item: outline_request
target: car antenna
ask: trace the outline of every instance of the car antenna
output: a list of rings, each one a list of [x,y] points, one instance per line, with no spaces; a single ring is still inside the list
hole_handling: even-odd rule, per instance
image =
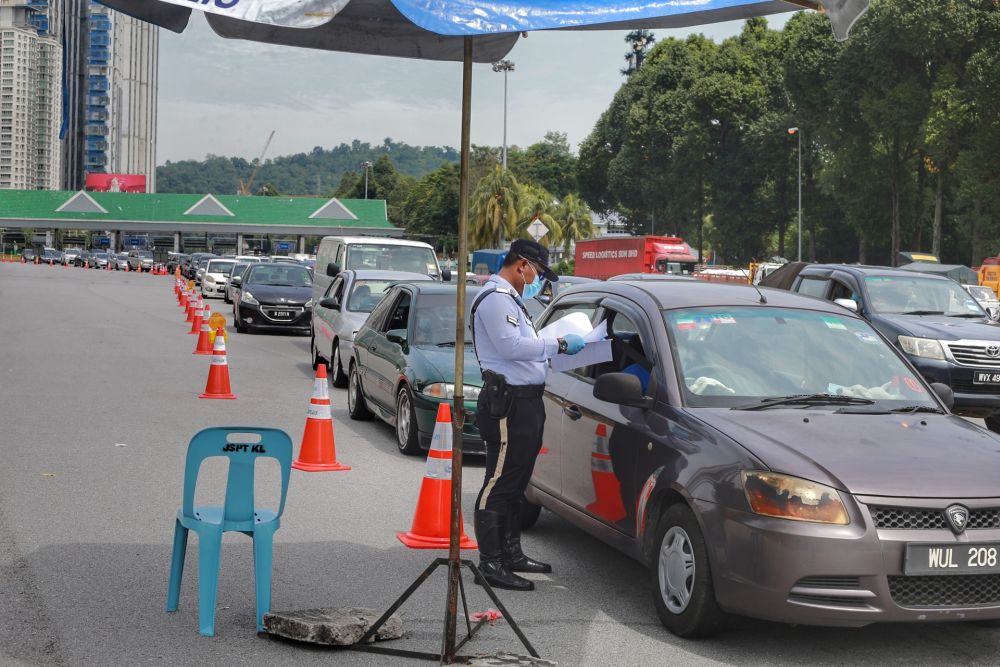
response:
[[[757,285],[751,282],[751,286],[756,290],[760,298],[759,303],[764,304],[768,303],[766,298]]]

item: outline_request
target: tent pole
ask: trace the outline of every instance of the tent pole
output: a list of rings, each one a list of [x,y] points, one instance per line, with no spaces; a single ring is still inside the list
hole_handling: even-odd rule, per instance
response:
[[[455,275],[456,285],[456,329],[454,393],[452,415],[453,443],[451,489],[451,509],[447,603],[443,657],[443,662],[447,664],[454,661],[456,649],[457,608],[461,570],[459,539],[461,531],[462,467],[462,436],[465,416],[463,379],[464,369],[464,345],[460,343],[465,339],[466,267],[468,252],[469,159],[470,149],[472,79],[472,37],[464,37],[464,50],[462,86],[459,209],[457,263]]]

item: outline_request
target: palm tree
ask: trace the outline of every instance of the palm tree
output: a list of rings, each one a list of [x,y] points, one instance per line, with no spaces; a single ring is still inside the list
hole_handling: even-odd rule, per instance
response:
[[[586,204],[574,194],[568,194],[562,200],[555,215],[561,226],[561,237],[564,249],[568,256],[571,246],[575,241],[589,238],[593,236],[595,231],[590,211]]]
[[[516,235],[519,212],[521,188],[516,179],[510,171],[496,165],[493,170],[488,172],[478,183],[472,197],[470,209],[470,241],[473,248],[483,248],[498,247],[502,237],[511,238]]]
[[[540,244],[550,247],[559,243],[562,237],[561,227],[552,214],[556,206],[554,196],[543,187],[533,184],[522,185],[520,214],[518,227],[520,236],[526,238],[531,237],[528,228],[535,219],[540,220],[550,231],[538,240]]]

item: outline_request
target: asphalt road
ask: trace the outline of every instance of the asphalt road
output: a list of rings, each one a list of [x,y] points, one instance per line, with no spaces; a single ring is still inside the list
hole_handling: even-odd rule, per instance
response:
[[[197,618],[197,540],[191,538],[179,612],[164,612],[174,515],[181,498],[183,461],[188,439],[202,427],[237,424],[271,426],[287,431],[298,448],[312,385],[307,338],[232,333],[228,353],[235,402],[197,400],[204,387],[210,357],[192,356],[196,337],[189,335],[167,277],[2,263],[0,267],[0,571],[0,665],[140,665],[429,664],[341,650],[318,650],[255,636],[251,542],[243,536],[227,536],[223,549],[215,638],[200,637]],[[794,627],[735,618],[731,630],[713,640],[685,641],[668,634],[657,621],[643,567],[546,512],[524,542],[528,553],[555,564],[554,574],[537,578],[535,593],[501,593],[504,602],[541,654],[565,665],[1000,664],[1000,624],[885,626],[850,629]],[[347,473],[293,473],[285,513],[274,547],[273,609],[355,606],[384,610],[439,552],[407,550],[395,539],[395,531],[409,528],[423,472],[423,457],[405,458],[396,451],[391,429],[379,422],[361,423],[348,419],[345,392],[331,388],[338,458],[354,468]],[[395,645],[433,651],[440,643],[445,585],[443,570],[402,608],[407,636]],[[503,622],[484,629],[469,646],[471,652],[518,651],[518,641]],[[463,492],[467,519],[482,476],[482,461],[467,458]],[[216,492],[198,500],[221,499],[222,467],[208,465],[202,480]],[[472,611],[489,609],[489,600],[471,583],[467,588]],[[274,497],[264,489],[276,480],[271,469],[260,481],[261,498]]]

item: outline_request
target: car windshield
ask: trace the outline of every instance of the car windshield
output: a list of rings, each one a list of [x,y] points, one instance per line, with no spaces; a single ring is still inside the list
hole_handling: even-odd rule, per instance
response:
[[[453,345],[456,339],[455,294],[424,294],[419,296],[416,303],[414,341],[414,345],[429,345],[440,346]],[[469,290],[467,301],[466,323],[470,322],[469,311],[473,299],[477,291]],[[469,343],[472,339],[471,332],[467,325],[465,333],[465,342]]]
[[[140,258],[150,259],[154,258],[152,252],[148,251],[139,251],[137,254]]]
[[[436,276],[438,272],[434,253],[432,249],[423,247],[383,244],[350,244],[348,248],[346,264],[346,269],[362,270],[383,270],[402,271]]]
[[[273,265],[257,265],[252,267],[245,282],[248,284],[293,287],[312,287],[312,281],[308,271],[303,267],[289,264],[283,264],[279,266]]]
[[[918,276],[866,276],[865,285],[869,295],[871,309],[876,312],[886,314],[937,314],[947,316],[970,316],[987,317],[978,302],[957,283],[946,279],[937,279]]]
[[[854,317],[822,312],[771,307],[733,308],[716,307],[664,311],[663,316],[673,344],[686,404],[695,407],[728,407],[745,406],[772,398],[819,394],[872,400],[879,408],[890,409],[917,406],[938,408],[924,385],[867,323]]]
[[[355,312],[371,312],[380,300],[384,293],[393,282],[389,280],[377,280],[364,279],[356,280],[353,284],[347,302],[347,310]]]
[[[206,271],[208,273],[214,273],[228,275],[233,271],[234,263],[227,261],[209,261]]]

